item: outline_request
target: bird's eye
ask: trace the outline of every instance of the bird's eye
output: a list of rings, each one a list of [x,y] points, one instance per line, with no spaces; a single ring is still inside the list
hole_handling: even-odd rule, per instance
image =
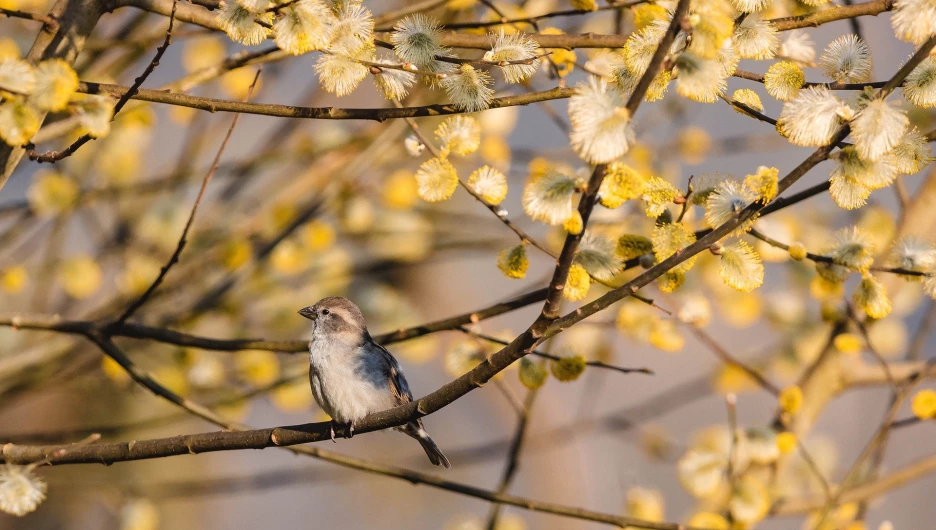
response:
[[[327,309],[323,309],[322,312],[323,315],[327,315],[331,312]]]

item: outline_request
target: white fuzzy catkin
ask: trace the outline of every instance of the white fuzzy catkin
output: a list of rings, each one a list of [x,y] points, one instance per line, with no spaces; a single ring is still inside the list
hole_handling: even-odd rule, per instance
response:
[[[876,98],[869,102],[856,116],[851,122],[851,135],[854,140],[857,151],[860,157],[869,161],[877,161],[894,148],[903,136],[909,125],[909,120],[905,113],[892,106],[882,99]]]
[[[845,118],[850,117],[851,110],[829,90],[823,87],[810,87],[800,91],[795,98],[785,103],[777,122],[777,128],[779,132],[795,145],[816,147],[828,145],[832,140],[834,135],[845,122]]]
[[[866,81],[871,77],[872,69],[871,48],[855,34],[849,34],[838,37],[828,46],[819,59],[820,68],[827,77],[839,83],[857,83]]]
[[[626,153],[635,141],[635,136],[629,114],[626,108],[623,93],[615,86],[602,79],[591,77],[588,82],[579,86],[569,102],[568,109],[572,129],[570,137],[573,148],[583,159],[591,163],[607,163],[613,161]]]

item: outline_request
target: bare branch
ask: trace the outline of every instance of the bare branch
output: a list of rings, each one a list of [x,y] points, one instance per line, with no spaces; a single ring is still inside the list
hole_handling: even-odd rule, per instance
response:
[[[359,120],[384,121],[390,119],[461,114],[466,113],[450,105],[439,104],[416,107],[368,109],[364,108],[305,107],[273,104],[249,103],[188,95],[159,90],[140,89],[131,99],[188,107],[211,112],[232,112],[280,117],[311,119]],[[556,88],[545,91],[492,99],[490,108],[496,108],[527,105],[538,102],[571,97],[574,89],[564,88]],[[121,98],[130,88],[117,85],[84,82],[79,84],[78,91],[83,93],[108,95]]]
[[[862,16],[874,16],[893,9],[894,0],[877,0],[853,5],[835,6],[808,14],[775,19],[770,21],[778,31],[784,31],[801,28],[816,27],[830,22]]]
[[[187,242],[187,235],[193,223],[199,206],[209,183],[212,177],[219,167],[221,157],[228,143],[241,115],[235,114],[210,168],[203,179],[194,203],[179,240],[173,253],[156,278],[143,294],[130,305],[113,324],[121,325],[141,307],[142,307],[161,283],[171,268],[178,260]],[[257,70],[244,101],[249,99],[254,89],[262,71],[262,67]]]
[[[47,31],[53,32],[58,29],[58,22],[51,16],[17,10],[2,8],[0,8],[0,15],[11,18],[17,18],[25,20],[30,20],[42,23],[44,27]]]

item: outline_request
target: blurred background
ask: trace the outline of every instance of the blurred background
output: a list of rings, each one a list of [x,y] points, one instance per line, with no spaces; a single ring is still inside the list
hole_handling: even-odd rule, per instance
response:
[[[438,206],[420,201],[412,174],[426,157],[406,153],[407,123],[286,119],[243,114],[206,194],[182,258],[135,320],[210,337],[307,338],[308,326],[295,311],[327,295],[346,295],[362,307],[374,335],[478,309],[546,284],[555,261],[532,249],[526,279],[508,279],[496,267],[497,252],[516,244],[515,236],[462,190]],[[705,506],[682,487],[676,463],[689,448],[729,425],[724,393],[737,392],[737,424],[745,428],[770,428],[777,399],[718,358],[685,324],[645,306],[628,306],[625,331],[614,326],[623,303],[597,315],[544,347],[555,354],[576,353],[622,366],[651,368],[653,376],[588,368],[576,382],[547,381],[531,404],[528,437],[510,493],[535,499],[648,518],[658,508],[667,521],[685,521]],[[0,313],[58,315],[68,319],[112,318],[147,288],[175,247],[197,191],[233,115],[133,101],[114,121],[112,133],[53,166],[23,161],[0,195]],[[48,501],[22,519],[0,514],[0,529],[154,529],[290,527],[475,529],[483,527],[490,506],[483,501],[271,450],[227,452],[116,464],[45,467],[38,471],[49,483]],[[133,440],[216,430],[143,391],[83,338],[0,327],[0,440],[20,443],[75,442],[97,431],[107,440]],[[790,383],[826,343],[832,326],[820,318],[823,303],[810,288],[813,269],[759,244],[767,264],[763,288],[741,294],[722,285],[713,256],[705,255],[685,285],[673,295],[645,289],[662,307],[712,314],[704,330],[732,355],[759,368],[781,387]],[[119,338],[126,353],[169,388],[254,427],[323,420],[308,389],[306,356],[254,351],[212,352]],[[702,105],[673,94],[641,108],[636,118],[639,142],[626,161],[685,190],[689,176],[722,171],[742,178],[763,164],[787,173],[812,151],[791,146],[768,125],[732,111],[724,102]],[[413,441],[396,433],[367,434],[326,448],[496,490],[526,391],[511,370],[426,419],[427,429],[453,463],[453,469],[436,471]],[[481,112],[482,142],[479,152],[454,162],[462,177],[485,163],[507,172],[511,189],[503,206],[525,231],[556,249],[565,234],[525,218],[519,199],[531,166],[545,160],[588,171],[569,146],[565,100]],[[840,210],[826,193],[758,222],[760,231],[818,252],[836,229],[857,224],[870,233],[883,253],[896,236],[898,205],[892,190],[881,190],[859,211]],[[150,60],[165,31],[167,18],[126,7],[104,17],[75,66],[81,80],[129,85]],[[840,480],[880,423],[891,401],[887,385],[870,385],[833,398],[803,441],[829,479]],[[194,74],[246,49],[222,34],[179,23],[172,43],[146,88],[182,83],[189,94],[241,100],[256,73],[250,65],[201,82]],[[392,345],[416,395],[424,395],[464,372],[491,346],[455,330]],[[312,53],[265,64],[253,101],[308,106],[389,107],[369,81],[349,97],[337,98],[319,89]],[[879,352],[899,362],[932,304],[915,284],[888,280],[894,312],[869,330]],[[877,497],[868,509],[867,528],[889,519],[897,529],[928,528],[936,513],[928,495],[936,481],[931,475]],[[875,61],[872,80],[887,80],[913,49],[894,38],[887,13],[858,19]],[[886,451],[882,474],[931,454],[936,427],[926,422],[895,431]],[[634,26],[629,10],[611,11],[541,21],[570,33],[629,33]],[[526,86],[497,86],[499,96],[580,83],[599,50],[576,50],[562,80],[543,67]],[[602,525],[506,507],[498,529],[579,529]],[[652,225],[636,204],[596,210],[594,224],[622,232],[648,233]],[[25,55],[38,31],[35,22],[0,18],[0,55]],[[531,324],[541,307],[534,305],[478,324],[477,331],[510,339]],[[452,1],[431,11],[442,21],[472,21],[495,16],[484,2]],[[496,1],[510,17],[570,9],[562,0]],[[801,463],[789,466],[795,496],[820,495],[821,489]],[[819,52],[836,37],[854,30],[847,20],[807,31]],[[768,116],[779,116],[781,105],[754,82],[732,78],[728,89],[750,88],[760,93]],[[62,146],[75,137],[48,124],[36,143],[45,148]],[[825,161],[795,185],[794,191],[825,181],[833,164]],[[0,0],[0,7],[46,13],[45,0]],[[445,101],[441,92],[415,89],[404,106]],[[800,528],[803,515],[766,520],[758,529]],[[922,131],[932,130],[936,114],[915,109],[910,116]],[[365,2],[376,15],[399,8],[404,2]],[[930,174],[903,178],[912,198]],[[778,1],[774,17],[801,12],[805,7]],[[763,74],[770,62],[744,60],[740,68]],[[419,118],[419,127],[428,136],[442,119]],[[702,227],[701,209],[691,209],[688,219]],[[807,80],[822,81],[817,69],[806,69]],[[923,359],[934,341],[926,334]],[[589,300],[605,291],[593,285]]]

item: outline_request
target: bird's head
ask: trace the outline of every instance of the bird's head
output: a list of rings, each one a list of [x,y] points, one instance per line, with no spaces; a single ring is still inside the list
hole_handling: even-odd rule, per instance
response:
[[[317,339],[324,339],[345,342],[358,342],[367,336],[366,322],[359,308],[351,301],[342,297],[328,297],[320,300],[313,305],[302,308],[297,313],[313,322],[313,337]]]

